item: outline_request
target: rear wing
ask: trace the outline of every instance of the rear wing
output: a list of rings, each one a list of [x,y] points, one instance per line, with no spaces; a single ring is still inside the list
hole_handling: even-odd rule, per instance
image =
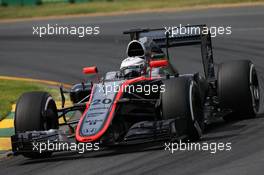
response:
[[[191,45],[201,45],[201,53],[204,70],[205,76],[208,79],[214,79],[215,77],[213,55],[211,37],[211,35],[206,25],[189,25],[187,26],[183,26],[170,28],[146,29],[134,29],[124,32],[124,34],[129,34],[131,40],[138,40],[145,37],[152,40],[161,48],[166,48],[167,59],[169,57],[168,48],[173,47],[177,47]],[[180,32],[181,28],[185,28],[183,29],[187,32]]]

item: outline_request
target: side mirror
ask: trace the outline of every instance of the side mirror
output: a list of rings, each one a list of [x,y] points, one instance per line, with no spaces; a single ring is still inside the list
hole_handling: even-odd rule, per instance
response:
[[[150,61],[149,66],[150,64],[150,68],[164,67],[168,66],[169,62],[168,64],[168,60],[158,60],[154,61]]]
[[[83,68],[83,73],[86,74],[97,74],[98,72],[98,70],[96,66],[91,66],[93,67],[87,67]]]

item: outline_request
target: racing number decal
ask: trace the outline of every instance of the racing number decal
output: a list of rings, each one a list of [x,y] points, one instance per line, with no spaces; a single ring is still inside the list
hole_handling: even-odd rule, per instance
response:
[[[109,104],[113,101],[110,99],[106,99],[108,98],[101,100],[102,99],[97,99],[93,100],[92,105],[106,104]]]
[[[101,99],[100,101],[100,99],[95,99],[94,101],[93,99],[92,105],[96,105],[100,104]]]
[[[105,99],[101,102],[104,104],[109,104],[113,101],[110,99]]]

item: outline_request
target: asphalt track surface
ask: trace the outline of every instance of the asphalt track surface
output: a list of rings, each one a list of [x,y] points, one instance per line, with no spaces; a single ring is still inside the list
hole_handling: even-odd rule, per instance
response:
[[[176,26],[180,24],[196,24],[205,23],[210,26],[232,26],[232,34],[213,38],[215,61],[217,63],[230,60],[250,59],[255,63],[260,77],[262,94],[263,96],[264,72],[264,6],[250,7],[202,10],[171,13],[161,13],[141,14],[107,17],[85,17],[70,19],[51,20],[0,24],[0,74],[52,80],[68,83],[75,83],[82,80],[81,69],[87,65],[97,65],[102,72],[118,69],[121,60],[126,56],[125,51],[128,40],[126,36],[122,36],[122,31],[130,28],[149,27]],[[232,175],[263,174],[264,168],[264,116],[260,114],[258,118],[226,124],[222,122],[215,124],[203,137],[202,142],[232,142],[232,150],[220,152],[213,154],[207,151],[179,151],[172,154],[162,148],[144,148],[139,147],[97,152],[88,152],[83,154],[69,153],[63,153],[55,154],[51,159],[30,160],[19,156],[0,162],[0,174],[6,175],[11,174],[109,174],[167,174],[190,175],[196,174],[211,175],[219,175],[228,174]],[[32,35],[32,26],[46,25],[46,23],[64,25],[98,25],[102,29],[99,36],[82,39],[74,37],[59,37],[39,38]],[[197,46],[174,50],[173,63],[182,73],[201,71],[201,58]]]

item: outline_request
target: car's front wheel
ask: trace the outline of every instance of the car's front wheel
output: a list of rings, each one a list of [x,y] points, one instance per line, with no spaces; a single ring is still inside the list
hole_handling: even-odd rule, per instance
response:
[[[29,92],[22,94],[22,95],[19,99],[16,105],[15,116],[15,132],[17,133],[29,131],[42,131],[52,129],[58,129],[59,124],[58,123],[58,115],[56,105],[54,101],[50,95],[48,93],[44,92]],[[26,157],[35,158],[46,157],[50,155],[52,153],[48,152],[40,153],[35,152],[31,152],[22,154]]]

